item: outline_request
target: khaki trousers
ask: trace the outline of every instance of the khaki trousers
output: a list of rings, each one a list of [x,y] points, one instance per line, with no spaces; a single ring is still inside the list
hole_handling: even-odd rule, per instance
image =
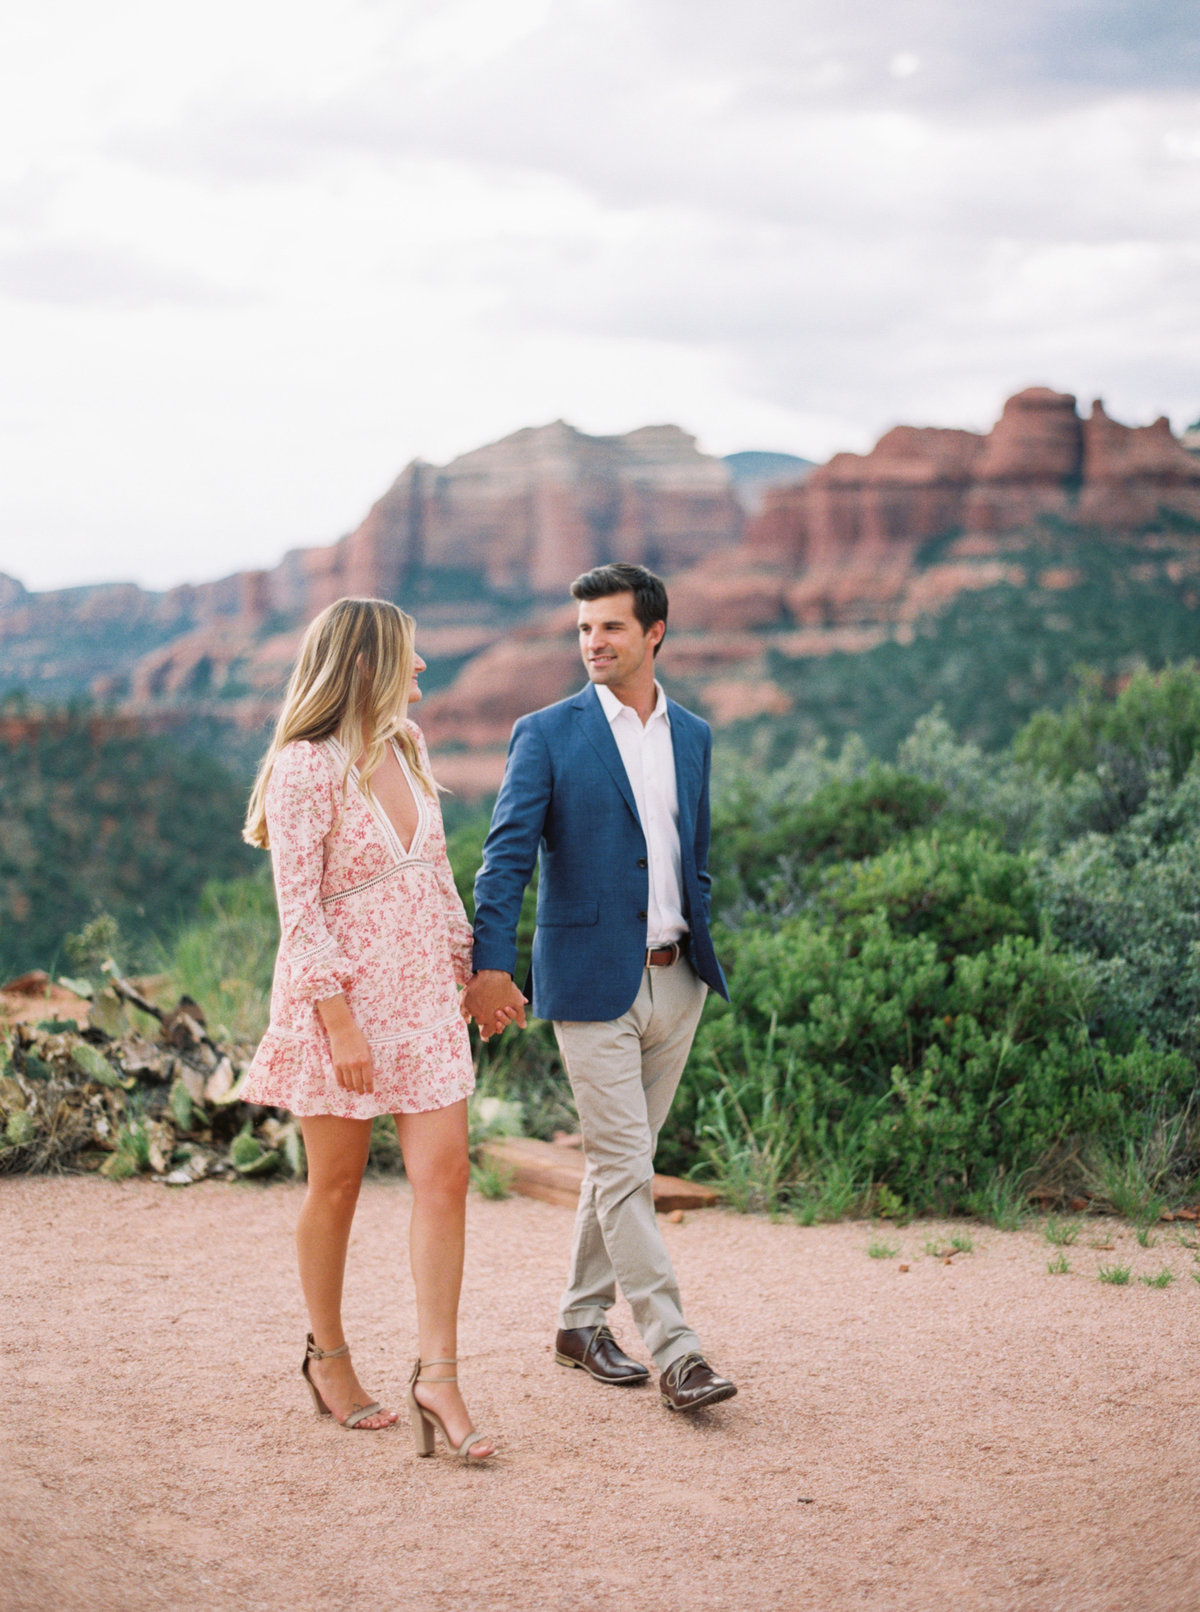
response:
[[[574,1231],[569,1281],[560,1305],[560,1326],[570,1329],[603,1324],[620,1286],[646,1345],[661,1371],[700,1343],[684,1320],[677,1281],[656,1219],[652,1193],[653,1159],[657,1139],[683,1072],[708,990],[684,957],[668,968],[646,968],[636,1000],[624,1016],[612,1021],[555,1021],[554,1029],[578,1110],[586,1162]]]

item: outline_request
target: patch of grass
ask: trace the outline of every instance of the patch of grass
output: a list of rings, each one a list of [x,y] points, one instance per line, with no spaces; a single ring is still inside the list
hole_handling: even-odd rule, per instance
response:
[[[974,1251],[974,1243],[972,1237],[966,1233],[958,1233],[951,1236],[950,1241],[950,1247],[954,1252],[963,1253],[970,1253]]]
[[[895,1258],[900,1252],[899,1246],[877,1240],[868,1245],[867,1252],[869,1258],[876,1259]]]
[[[1025,1175],[999,1172],[988,1179],[984,1186],[971,1194],[970,1207],[982,1220],[1000,1230],[1009,1231],[1020,1229],[1026,1217],[1028,1204]]]
[[[1079,1232],[1079,1228],[1077,1224],[1059,1219],[1052,1216],[1047,1223],[1044,1232],[1044,1236],[1048,1242],[1057,1247],[1071,1246],[1076,1242]]]
[[[1103,1283],[1121,1286],[1127,1285],[1130,1280],[1132,1267],[1113,1264],[1101,1264],[1098,1270],[1098,1278]]]
[[[1094,1148],[1086,1161],[1085,1173],[1098,1201],[1120,1216],[1144,1228],[1157,1222],[1168,1205],[1162,1189],[1169,1179],[1172,1165],[1178,1147],[1182,1117],[1170,1123],[1161,1122],[1153,1126],[1143,1140],[1126,1139],[1122,1147],[1109,1150]]]
[[[1169,1269],[1165,1267],[1153,1276],[1142,1275],[1141,1280],[1144,1285],[1155,1288],[1166,1288],[1176,1279],[1175,1274]]]
[[[147,1170],[150,1164],[149,1139],[142,1123],[137,1119],[118,1127],[115,1139],[115,1148],[101,1168],[101,1174],[113,1181],[120,1181]]]
[[[924,1253],[931,1258],[943,1258],[948,1248],[939,1239],[929,1238],[924,1241]]]
[[[510,1196],[514,1173],[510,1167],[494,1164],[485,1158],[471,1165],[470,1177],[472,1186],[484,1199],[495,1200],[505,1199]]]
[[[906,1225],[911,1218],[911,1213],[900,1196],[885,1183],[881,1183],[875,1188],[874,1199],[874,1211],[882,1218],[891,1219],[898,1225]]]
[[[1070,1266],[1065,1254],[1060,1252],[1055,1258],[1047,1262],[1047,1270],[1049,1274],[1069,1274]]]
[[[857,1175],[853,1157],[834,1156],[823,1161],[819,1169],[813,1171],[799,1188],[794,1189],[792,1214],[800,1224],[810,1226],[819,1222],[834,1222],[848,1214],[863,1198],[864,1189]]]
[[[1154,1238],[1148,1225],[1143,1225],[1138,1227],[1135,1236],[1140,1247],[1148,1249],[1155,1246],[1156,1239]]]

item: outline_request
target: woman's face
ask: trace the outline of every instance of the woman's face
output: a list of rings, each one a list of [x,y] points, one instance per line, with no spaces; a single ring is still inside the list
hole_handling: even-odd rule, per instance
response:
[[[418,684],[418,675],[426,669],[426,663],[414,649],[413,666],[413,673],[408,698],[410,704],[419,702],[423,696]]]

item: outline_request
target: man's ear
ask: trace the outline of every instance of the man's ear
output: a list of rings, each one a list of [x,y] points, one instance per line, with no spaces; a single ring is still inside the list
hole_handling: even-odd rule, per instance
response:
[[[652,623],[647,631],[647,637],[655,649],[662,642],[666,629],[665,621],[660,620]]]

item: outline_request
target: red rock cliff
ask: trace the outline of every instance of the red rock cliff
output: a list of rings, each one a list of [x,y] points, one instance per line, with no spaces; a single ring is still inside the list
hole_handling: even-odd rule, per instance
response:
[[[872,571],[893,566],[897,548],[910,552],[923,541],[956,529],[980,535],[1016,531],[1044,515],[1055,515],[1117,531],[1136,529],[1155,520],[1164,507],[1200,519],[1200,463],[1174,439],[1165,418],[1146,428],[1130,428],[1111,420],[1097,400],[1087,421],[1079,419],[1075,397],[1036,386],[1009,399],[995,428],[986,436],[959,430],[901,427],[888,432],[868,455],[838,454],[796,487],[769,490],[761,513],[747,528],[746,550],[757,561],[807,573],[852,568],[866,585]]]

